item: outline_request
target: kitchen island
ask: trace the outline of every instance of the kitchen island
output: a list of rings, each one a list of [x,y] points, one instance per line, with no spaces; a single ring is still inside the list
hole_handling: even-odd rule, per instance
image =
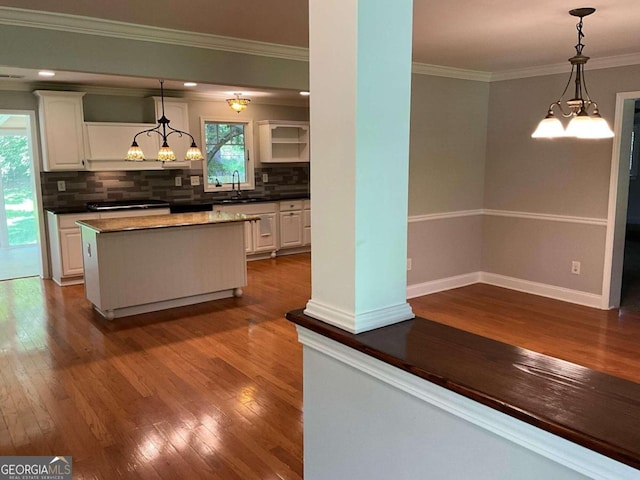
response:
[[[242,289],[246,284],[246,264],[244,238],[244,222],[258,220],[255,216],[217,212],[191,213],[77,221],[81,230],[86,297],[100,314],[109,319],[242,295]]]

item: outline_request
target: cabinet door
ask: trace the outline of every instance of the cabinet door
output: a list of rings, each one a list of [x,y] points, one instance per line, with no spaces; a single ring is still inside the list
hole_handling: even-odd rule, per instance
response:
[[[250,254],[254,252],[253,239],[253,226],[252,222],[244,222],[245,236],[245,253]]]
[[[303,245],[306,246],[311,245],[311,228],[310,226],[308,227],[303,227]]]
[[[165,115],[170,121],[170,126],[175,129],[190,133],[189,127],[188,104],[180,99],[164,98],[164,109]],[[168,136],[168,142],[174,152],[177,161],[184,161],[187,151],[191,144],[191,138],[185,135],[181,137],[177,132]],[[162,107],[160,97],[154,97],[155,105],[156,119],[160,118],[162,114]]]
[[[280,236],[281,240],[280,245],[283,248],[301,246],[303,242],[302,235],[302,215],[301,211],[280,212]]]
[[[80,229],[76,227],[77,228],[60,229],[60,242],[62,265],[62,274],[66,276],[83,275],[83,267],[82,244]]]
[[[276,216],[276,214],[269,214],[265,215],[261,215],[261,219],[256,221],[253,226],[254,252],[271,251],[277,250]],[[261,223],[263,219],[268,222],[268,226],[263,226]]]
[[[36,91],[40,98],[39,103],[39,114],[43,155],[43,166],[45,171],[66,170],[84,170],[83,162],[85,155],[83,133],[83,114],[82,97],[85,93],[73,92],[56,92]]]

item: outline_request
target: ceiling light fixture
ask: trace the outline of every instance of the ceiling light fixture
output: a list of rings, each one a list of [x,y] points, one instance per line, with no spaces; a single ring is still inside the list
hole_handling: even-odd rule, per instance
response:
[[[234,110],[235,112],[240,113],[246,109],[248,104],[252,100],[245,98],[240,98],[241,93],[234,93],[235,98],[229,99],[226,100],[230,108]]]
[[[170,120],[166,118],[164,108],[164,96],[163,85],[164,81],[160,79],[161,99],[162,115],[156,127],[142,131],[136,134],[133,139],[132,144],[127,153],[126,160],[133,161],[145,161],[144,155],[136,140],[139,135],[144,134],[150,136],[152,132],[158,134],[162,140],[162,145],[158,153],[157,160],[167,162],[176,160],[175,154],[168,145],[167,138],[172,134],[177,133],[179,137],[185,135],[191,138],[191,146],[187,151],[185,157],[185,161],[198,160],[203,159],[202,153],[196,144],[193,136],[186,132],[170,127]]]
[[[184,85],[186,87],[196,87],[197,85],[197,83],[193,82],[184,82],[183,86]]]
[[[310,96],[310,92],[308,91],[300,91],[299,94],[303,96]]]
[[[578,42],[575,46],[576,54],[569,59],[572,66],[570,76],[564,90],[558,100],[550,105],[546,116],[540,123],[532,135],[533,138],[548,138],[571,137],[594,139],[611,138],[614,134],[605,119],[601,117],[596,102],[589,97],[584,76],[584,66],[590,58],[582,54],[584,46],[581,39],[585,36],[582,31],[583,23],[583,18],[595,12],[595,8],[586,7],[570,10],[569,14],[580,19],[576,26]],[[562,99],[567,91],[575,72],[575,89],[573,98],[565,101],[563,106]],[[552,111],[556,105],[564,118],[571,118],[566,129]]]
[[[38,72],[38,75],[44,77],[51,77],[55,76],[55,72],[48,70],[42,70]]]

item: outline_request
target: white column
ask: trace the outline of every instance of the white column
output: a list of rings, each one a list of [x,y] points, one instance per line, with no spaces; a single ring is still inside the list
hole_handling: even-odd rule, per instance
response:
[[[312,234],[312,297],[305,310],[306,314],[355,333],[399,322],[414,317],[406,297],[407,205],[411,74],[412,0],[309,0],[310,41],[310,83]]]

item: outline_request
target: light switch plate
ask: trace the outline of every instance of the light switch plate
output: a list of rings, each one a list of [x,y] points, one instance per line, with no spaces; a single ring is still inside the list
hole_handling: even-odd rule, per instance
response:
[[[268,183],[269,179],[268,178],[268,173],[263,173],[262,175],[262,179],[263,183]]]
[[[196,175],[197,176],[191,176],[190,178],[190,182],[192,186],[195,186],[200,185],[200,177]]]
[[[174,182],[175,186],[179,187],[182,186],[182,177],[178,176],[177,175],[174,179]]]
[[[61,181],[57,181],[57,188],[59,192],[66,191],[66,182],[63,180],[59,180]]]

